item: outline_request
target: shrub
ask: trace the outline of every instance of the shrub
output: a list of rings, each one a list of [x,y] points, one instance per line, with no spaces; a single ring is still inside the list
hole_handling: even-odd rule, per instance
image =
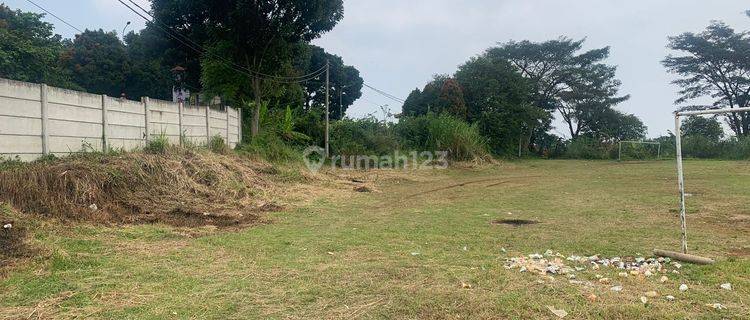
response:
[[[448,151],[450,159],[460,161],[486,157],[488,154],[486,140],[480,133],[476,125],[471,125],[461,120],[448,115],[431,115],[403,118],[395,127],[395,132],[406,147],[423,151]]]
[[[330,134],[331,138],[330,145],[333,153],[341,155],[382,155],[389,154],[400,148],[398,141],[395,137],[389,125],[383,123],[372,117],[354,120],[347,119],[331,123]]]
[[[289,145],[281,138],[272,131],[262,131],[258,136],[253,139],[250,143],[243,145],[239,148],[239,153],[260,158],[272,162],[285,162],[301,160],[302,156],[300,152]]]
[[[170,146],[169,140],[163,132],[162,134],[152,137],[146,144],[144,148],[144,152],[151,154],[165,154],[168,150]]]
[[[602,143],[593,139],[585,137],[579,137],[570,141],[569,141],[565,155],[566,158],[577,159],[612,159],[611,152],[616,152],[615,148],[610,144]]]
[[[210,140],[209,141],[208,148],[213,152],[219,154],[225,154],[229,153],[230,149],[223,138],[223,137],[217,134],[217,135],[212,136]]]

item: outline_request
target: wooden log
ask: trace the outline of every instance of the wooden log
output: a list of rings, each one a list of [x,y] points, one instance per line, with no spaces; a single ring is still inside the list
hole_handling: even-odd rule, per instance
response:
[[[675,252],[663,250],[655,249],[654,251],[654,255],[663,257],[667,257],[681,261],[701,265],[706,265],[715,263],[715,261],[711,259],[703,257]]]

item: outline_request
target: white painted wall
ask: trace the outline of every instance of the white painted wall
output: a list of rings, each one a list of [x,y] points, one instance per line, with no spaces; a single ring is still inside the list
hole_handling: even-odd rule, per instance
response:
[[[86,151],[102,151],[105,145],[110,149],[125,150],[129,151],[144,147],[148,139],[163,134],[175,145],[180,144],[181,136],[197,145],[205,145],[213,135],[221,135],[233,149],[240,142],[241,132],[240,112],[228,106],[225,111],[209,109],[205,106],[181,106],[177,103],[152,99],[144,99],[140,102],[127,100],[0,78],[0,158],[19,158],[25,161],[36,159],[44,154],[46,140],[48,153],[60,156]],[[46,105],[42,97],[46,95]]]

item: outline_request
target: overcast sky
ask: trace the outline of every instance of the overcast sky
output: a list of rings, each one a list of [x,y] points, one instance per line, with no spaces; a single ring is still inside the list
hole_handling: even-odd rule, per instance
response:
[[[750,9],[750,0],[634,0],[626,1],[604,0],[472,0],[458,1],[436,0],[345,0],[345,17],[334,30],[314,42],[330,51],[343,57],[346,63],[357,67],[368,84],[402,98],[415,88],[424,86],[434,74],[443,73],[452,74],[460,64],[498,42],[521,40],[543,41],[564,36],[575,38],[587,38],[586,48],[611,46],[611,56],[607,63],[619,66],[618,77],[623,81],[622,92],[632,96],[631,100],[619,105],[619,110],[638,115],[649,128],[649,137],[664,134],[674,125],[670,114],[674,109],[677,88],[670,84],[672,78],[659,63],[669,52],[665,47],[668,36],[688,31],[700,32],[713,20],[721,20],[739,30],[750,30],[750,19],[743,12]],[[128,20],[134,22],[130,28],[141,29],[144,22],[114,0],[33,0],[79,28],[117,30],[119,34]],[[359,116],[378,111],[380,105],[387,104],[395,112],[400,111],[401,105],[364,88],[364,95],[349,111],[349,116]],[[24,0],[1,0],[11,7],[36,12],[41,11]],[[71,38],[76,31],[48,17],[57,27],[57,32]],[[558,128],[555,133],[565,135],[565,128],[557,122]],[[145,5],[148,0],[136,0]]]

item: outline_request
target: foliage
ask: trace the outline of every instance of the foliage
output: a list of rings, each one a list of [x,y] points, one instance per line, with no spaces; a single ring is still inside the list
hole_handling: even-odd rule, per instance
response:
[[[41,20],[45,15],[12,10],[4,4],[0,3],[0,73],[3,77],[21,81],[40,83],[45,83],[54,86],[72,89],[79,89],[80,87],[74,84],[69,71],[61,66],[58,62],[63,52],[62,36],[53,34],[53,25]]]
[[[160,135],[153,136],[149,139],[144,148],[144,152],[151,154],[165,154],[168,150],[171,145],[168,138],[165,134],[158,134]]]
[[[230,149],[221,135],[217,134],[217,135],[212,136],[210,140],[209,139],[208,148],[213,152],[219,154],[225,154],[229,153]]]
[[[493,59],[508,61],[525,78],[529,80],[533,93],[534,105],[550,111],[557,109],[566,123],[572,137],[576,138],[583,132],[593,130],[587,126],[592,119],[598,117],[597,114],[607,112],[609,108],[627,99],[627,96],[618,96],[620,81],[615,79],[616,67],[600,63],[609,56],[609,47],[591,50],[581,53],[584,40],[575,41],[564,37],[559,39],[538,43],[527,41],[502,43],[497,47],[488,50],[487,55]]]
[[[700,136],[704,137],[710,141],[717,142],[721,140],[724,136],[724,131],[720,123],[714,118],[706,118],[698,116],[691,116],[683,120],[682,127],[683,136]]]
[[[455,80],[445,75],[436,75],[432,81],[426,85],[422,91],[415,89],[407,98],[403,106],[403,113],[408,116],[425,115],[432,112],[438,114],[446,113],[451,115],[460,119],[466,119],[467,115],[467,109],[462,88],[460,84]]]
[[[590,159],[594,160],[609,159],[613,158],[611,154],[615,149],[614,145],[607,143],[603,143],[595,139],[584,137],[579,137],[579,138],[570,140],[564,157],[572,159]]]
[[[274,92],[277,97],[288,91],[301,92],[299,85],[286,86],[277,81],[267,81],[268,77],[260,74],[290,76],[301,75],[291,67],[297,44],[310,41],[331,30],[343,16],[343,0],[272,0],[259,2],[243,0],[212,0],[208,1],[154,0],[151,5],[155,18],[169,28],[186,36],[194,43],[208,48],[206,54],[186,48],[178,41],[169,42],[172,48],[181,48],[188,61],[200,61],[201,70],[188,70],[193,74],[200,72],[201,83],[193,83],[197,86],[203,83],[206,92],[222,96],[237,103],[254,98],[258,107],[265,92]],[[260,127],[257,107],[252,113],[251,134],[256,135]]]
[[[88,92],[118,97],[125,92],[125,81],[129,66],[125,45],[121,42],[114,32],[105,32],[101,29],[97,31],[86,30],[83,34],[77,34],[70,47],[65,53],[61,63],[72,72],[73,80]]]
[[[750,53],[750,34],[746,32],[737,32],[722,22],[714,22],[704,31],[698,34],[689,32],[670,38],[668,48],[683,53],[683,55],[670,55],[662,62],[667,70],[682,77],[672,82],[681,88],[679,97],[675,103],[679,104],[698,99],[711,98],[715,101],[710,105],[694,106],[690,109],[731,108],[750,107],[750,64],[747,57]],[[750,136],[750,114],[744,112],[726,115],[726,121],[737,136]]]
[[[373,117],[369,117],[361,119],[346,119],[332,123],[330,129],[330,134],[331,138],[330,145],[332,154],[348,156],[351,155],[383,155],[390,154],[394,151],[399,149],[400,145],[389,125],[382,122]]]
[[[303,154],[288,144],[273,132],[267,131],[263,131],[249,143],[242,145],[238,150],[239,153],[254,157],[258,157],[267,161],[284,163],[301,159]]]
[[[582,134],[587,137],[595,139],[599,141],[612,143],[625,140],[639,140],[645,138],[647,128],[640,119],[633,115],[629,114],[625,114],[615,109],[607,108],[602,111],[586,116],[588,117],[586,129]]]
[[[351,66],[345,65],[343,59],[339,56],[328,53],[322,48],[314,45],[305,44],[304,47],[307,51],[305,55],[307,60],[303,69],[305,74],[313,73],[320,70],[325,67],[326,63],[330,62],[330,118],[334,120],[342,119],[348,109],[355,101],[361,97],[364,80],[361,78],[360,73],[355,67]],[[325,73],[315,78],[303,83],[305,94],[305,109],[308,110],[315,108],[324,109],[325,101]]]
[[[393,127],[402,145],[408,149],[422,151],[447,151],[450,159],[460,161],[487,157],[488,153],[485,139],[480,133],[476,125],[471,125],[457,118],[446,114],[440,115],[431,114],[426,116],[406,117]]]

